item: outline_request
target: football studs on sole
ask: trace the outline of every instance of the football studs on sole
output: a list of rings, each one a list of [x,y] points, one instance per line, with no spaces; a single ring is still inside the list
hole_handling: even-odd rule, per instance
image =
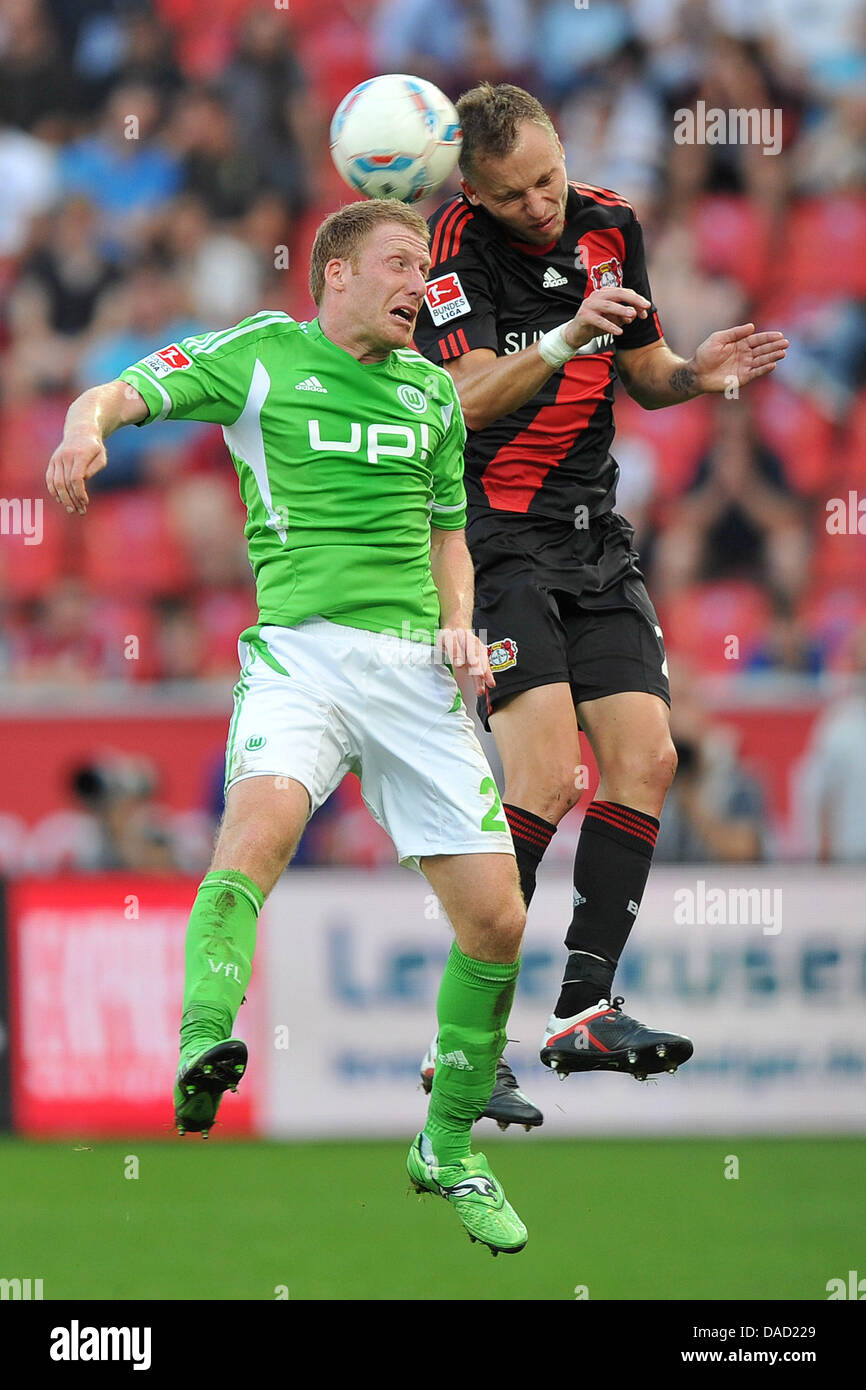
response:
[[[550,1069],[554,1071],[558,1071],[559,1067],[559,1060],[555,1057],[550,1060]]]
[[[534,1126],[528,1125],[530,1124],[525,1124],[523,1127],[525,1131],[526,1132],[530,1132],[533,1127]]]
[[[508,1122],[502,1121],[498,1121],[497,1124],[501,1131],[506,1131],[508,1127]]]
[[[633,1050],[629,1050],[627,1054],[627,1058],[629,1065],[634,1065],[637,1061],[637,1052]]]
[[[659,1058],[665,1058],[667,1049],[665,1045],[656,1045],[656,1053]]]
[[[671,1074],[675,1074],[677,1070],[677,1066],[673,1066],[668,1068],[667,1069],[668,1073]]]

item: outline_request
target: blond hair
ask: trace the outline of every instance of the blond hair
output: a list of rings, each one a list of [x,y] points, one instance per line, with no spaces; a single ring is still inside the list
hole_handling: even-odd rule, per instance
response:
[[[425,220],[418,212],[397,200],[371,199],[349,204],[330,214],[318,228],[311,253],[309,277],[310,293],[316,305],[320,305],[325,285],[325,267],[331,259],[346,259],[357,270],[358,257],[363,243],[374,227],[387,222],[398,223],[421,238],[429,246],[429,231]]]

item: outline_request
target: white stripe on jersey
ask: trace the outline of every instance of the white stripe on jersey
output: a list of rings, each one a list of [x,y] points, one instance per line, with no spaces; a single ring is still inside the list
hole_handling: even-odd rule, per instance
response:
[[[233,425],[224,427],[223,436],[233,456],[247,464],[253,473],[263,502],[268,514],[268,524],[278,535],[282,543],[286,544],[287,534],[285,521],[274,511],[261,424],[261,412],[270,389],[271,380],[261,360],[257,358],[246,402],[240,415]]]
[[[234,339],[275,323],[293,323],[297,321],[285,313],[279,312],[263,311],[249,323],[231,330],[227,330],[215,335],[213,341],[200,350],[203,354],[210,354]]]
[[[157,378],[141,368],[139,364],[127,369],[133,373],[139,373],[147,383],[159,392],[163,402],[163,408],[159,415],[152,417],[149,423],[166,418],[172,406],[171,399]]]

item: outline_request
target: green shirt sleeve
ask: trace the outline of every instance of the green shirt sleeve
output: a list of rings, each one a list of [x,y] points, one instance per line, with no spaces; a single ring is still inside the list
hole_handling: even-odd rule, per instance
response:
[[[440,407],[446,427],[444,437],[433,459],[433,499],[431,509],[431,524],[442,529],[460,529],[466,526],[466,496],[464,482],[464,454],[466,431],[462,411],[456,389],[449,375],[443,371],[446,387]]]
[[[259,336],[276,318],[291,322],[286,315],[257,314],[226,330],[186,338],[152,353],[120,374],[120,379],[133,386],[145,400],[149,413],[142,425],[166,418],[204,421],[226,426],[234,423],[242,412],[248,393]]]

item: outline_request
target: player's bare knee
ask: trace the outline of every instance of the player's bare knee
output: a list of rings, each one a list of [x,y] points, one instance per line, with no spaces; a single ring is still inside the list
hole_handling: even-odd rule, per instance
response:
[[[635,804],[648,798],[656,800],[660,807],[672,783],[677,765],[677,755],[673,744],[669,737],[639,748],[622,750],[606,762],[603,772],[603,781],[607,787],[616,790],[615,798],[627,804]]]
[[[579,764],[570,763],[551,770],[541,777],[534,776],[531,780],[515,780],[511,787],[506,787],[505,801],[510,804],[529,809],[535,814],[555,825],[576,805],[586,784]]]
[[[474,934],[488,945],[502,959],[514,959],[518,955],[526,921],[526,910],[519,890],[498,905],[493,905],[477,915],[474,925]]]

